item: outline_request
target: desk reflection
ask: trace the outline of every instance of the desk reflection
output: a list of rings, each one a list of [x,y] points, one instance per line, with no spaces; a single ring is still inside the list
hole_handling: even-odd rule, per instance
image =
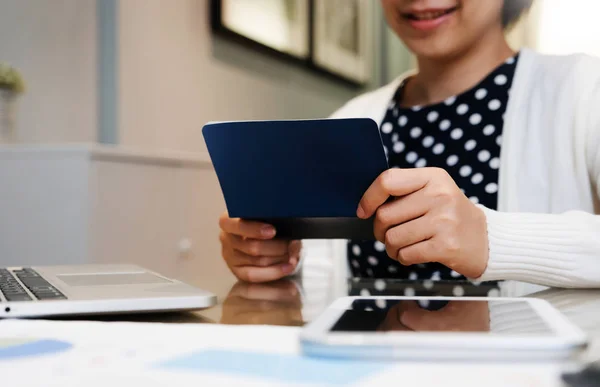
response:
[[[496,297],[500,296],[500,289],[497,283],[493,282],[478,283],[460,280],[452,281],[412,280],[388,279],[353,278],[348,281],[348,294],[352,296],[443,296],[451,297],[453,296],[462,297]]]
[[[485,332],[490,331],[490,316],[488,302],[462,301],[452,301],[436,310],[425,308],[417,302],[411,301],[404,302],[400,302],[390,308],[384,320],[378,330],[383,331],[413,331],[446,332],[450,331],[457,332]]]
[[[290,280],[281,280],[276,282],[259,284],[246,283],[240,281],[235,284],[223,302],[221,324],[259,324],[289,326],[303,326],[302,303],[300,292],[296,284]]]
[[[224,324],[254,324],[292,326],[300,326],[317,316],[334,300],[328,291],[327,287],[311,286],[304,286],[303,281],[296,279],[285,279],[270,283],[253,284],[240,281],[233,286],[223,301],[220,322]],[[452,296],[459,287],[463,296],[484,296],[498,289],[495,284],[473,284],[465,281],[459,282],[408,281],[373,279],[353,279],[348,282],[348,295],[403,295],[426,296]],[[466,313],[469,306],[455,306],[451,304],[445,312],[430,316],[434,319],[454,313]],[[411,309],[406,311],[409,321],[420,319],[413,324],[427,324],[428,319],[418,315],[417,310]]]
[[[229,291],[219,309],[195,313],[198,317],[205,315],[225,324],[254,324],[288,326],[300,326],[318,316],[333,299],[326,288],[313,286],[315,281],[304,281],[296,279],[287,279],[272,283],[256,284],[237,282]],[[529,316],[524,315],[521,310],[514,310],[500,303],[493,306],[485,303],[477,304],[464,299],[459,302],[452,301],[443,307],[434,308],[421,305],[413,302],[392,306],[382,316],[377,325],[380,330],[402,330],[429,331],[449,330],[462,331],[505,331],[504,318],[510,314],[518,314],[520,323],[510,329],[533,331],[540,329]],[[592,344],[589,352],[592,357],[600,357],[600,325],[600,290],[578,290],[551,289],[526,296],[547,300],[592,337]],[[348,294],[357,295],[366,293],[384,295],[449,296],[455,295],[456,283],[384,280],[385,286],[381,286],[382,280],[361,280],[349,280]],[[463,296],[484,296],[493,293],[500,293],[494,285],[462,283]],[[514,321],[514,317],[507,320]]]

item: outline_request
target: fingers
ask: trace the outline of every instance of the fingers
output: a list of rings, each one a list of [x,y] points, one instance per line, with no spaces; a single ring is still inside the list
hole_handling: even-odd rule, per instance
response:
[[[222,231],[220,239],[224,248],[223,253],[230,266],[235,266],[254,265],[263,267],[288,261],[294,265],[299,261],[301,246],[301,241],[290,241],[246,239],[236,235],[228,234]]]
[[[408,246],[400,249],[397,254],[396,258],[402,265],[408,266],[416,264],[434,262],[439,261],[439,256],[437,247],[438,241],[432,238]]]
[[[298,240],[295,240],[290,242],[288,248],[288,254],[290,258],[290,263],[295,264],[300,260],[300,256],[302,247],[302,242]]]
[[[415,331],[435,331],[439,330],[439,323],[436,322],[439,318],[438,314],[421,308],[415,303],[409,302],[400,315],[399,321],[404,325]]]
[[[417,331],[469,331],[473,332],[482,331],[489,331],[489,311],[487,303],[476,302],[469,305],[469,301],[461,301],[460,303],[450,302],[447,306],[440,310],[434,311],[430,311],[420,308],[415,304],[403,312],[400,319],[403,324]]]
[[[374,224],[374,235],[380,241],[385,242],[388,255],[405,265],[433,262],[438,262],[470,278],[478,278],[483,274],[488,264],[489,254],[485,214],[468,200],[447,172],[439,168],[418,168],[414,169],[391,169],[381,174],[365,192],[357,210],[357,216],[361,218],[369,218],[376,213]]]
[[[235,275],[240,279],[245,281],[254,283],[274,281],[289,275],[295,270],[295,266],[289,263],[278,264],[266,267],[248,266],[241,266],[233,269]]]
[[[254,283],[275,281],[293,273],[299,261],[301,246],[301,241],[291,241],[271,240],[276,234],[275,228],[271,225],[253,221],[244,220],[237,218],[230,218],[226,212],[220,217],[219,224],[221,229],[220,238],[222,246],[222,254],[227,264],[237,278],[245,281]]]
[[[233,250],[230,254],[228,261],[231,267],[250,266],[262,267],[266,267],[274,265],[286,263],[290,263],[290,258],[287,254],[276,256],[252,256],[242,252],[238,250]]]
[[[299,292],[297,287],[292,281],[283,279],[279,281],[267,283],[260,283],[238,282],[230,292],[228,297],[241,297],[250,300],[261,300],[279,303],[293,303],[302,302],[299,298]]]
[[[286,255],[288,254],[290,242],[281,240],[270,240],[250,239],[246,239],[238,235],[230,234],[225,234],[226,242],[234,249],[254,257],[265,256],[275,256]]]
[[[413,245],[421,243],[430,239],[435,235],[435,229],[432,225],[428,217],[424,216],[408,222],[401,224],[386,231],[383,238],[388,256],[399,261],[401,264],[408,264],[402,260],[404,256],[400,256],[399,252]]]
[[[421,189],[427,184],[430,178],[432,168],[399,169],[388,169],[380,175],[367,190],[360,201],[356,216],[363,219],[371,217],[380,206],[385,203],[390,196],[405,196]]]
[[[377,330],[380,331],[407,331],[412,329],[402,324],[401,319],[402,312],[403,306],[407,302],[401,302],[396,305],[390,308],[387,313],[385,318],[382,323]]]
[[[237,278],[249,282],[267,282],[277,280],[287,276],[293,273],[299,261],[301,246],[301,241],[295,241],[265,240],[247,238],[222,231],[220,235],[220,239],[222,244],[222,255],[228,266]],[[224,227],[228,227],[226,223]]]
[[[254,239],[271,239],[276,235],[276,231],[274,227],[270,225],[258,222],[244,220],[237,218],[229,218],[225,213],[219,220],[220,228],[227,233]]]
[[[430,210],[432,202],[431,198],[423,194],[423,191],[418,191],[407,196],[395,199],[394,201],[384,204],[377,210],[374,222],[374,233],[377,240],[384,242],[385,238],[385,234],[389,229],[393,227],[423,216]]]

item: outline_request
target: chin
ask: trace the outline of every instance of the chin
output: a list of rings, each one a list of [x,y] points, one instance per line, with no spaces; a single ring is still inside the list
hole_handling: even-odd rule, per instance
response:
[[[409,42],[405,42],[410,51],[418,58],[440,60],[449,59],[456,56],[461,50],[455,45],[451,44],[448,39],[436,39],[436,41],[429,41],[425,42],[421,41]]]

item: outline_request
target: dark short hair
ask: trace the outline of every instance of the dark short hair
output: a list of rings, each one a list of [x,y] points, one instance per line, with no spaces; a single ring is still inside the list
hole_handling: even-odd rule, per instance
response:
[[[514,25],[527,10],[532,6],[533,0],[504,0],[503,8],[502,13],[502,23],[504,28],[508,29]]]

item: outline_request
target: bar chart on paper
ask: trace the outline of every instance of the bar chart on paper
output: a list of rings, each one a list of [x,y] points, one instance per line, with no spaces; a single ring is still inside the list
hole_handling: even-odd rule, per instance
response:
[[[62,341],[56,340],[34,339],[20,339],[0,338],[0,360],[7,360],[21,358],[41,356],[59,353],[67,350],[71,348],[72,344]]]

